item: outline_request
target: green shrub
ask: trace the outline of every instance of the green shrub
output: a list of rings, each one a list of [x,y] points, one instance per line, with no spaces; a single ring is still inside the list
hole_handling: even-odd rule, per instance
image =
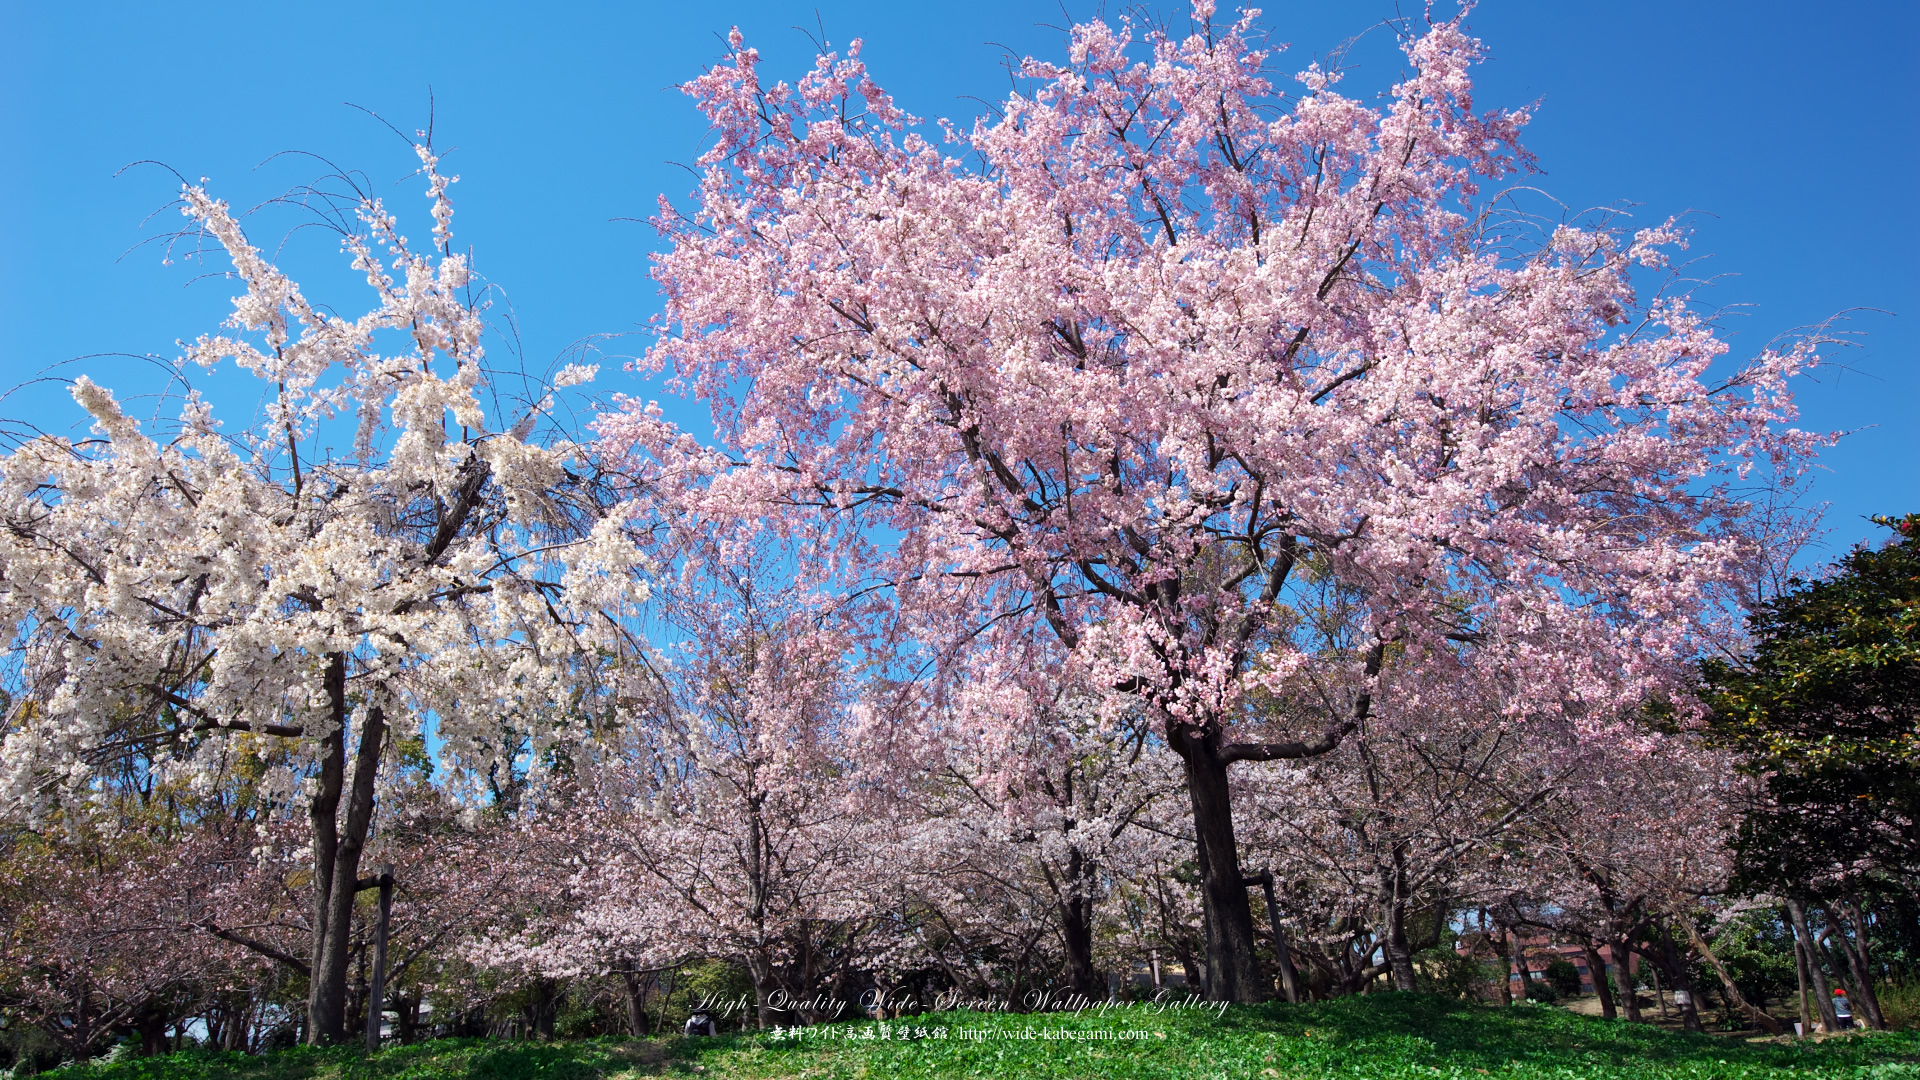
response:
[[[1458,936],[1449,928],[1443,928],[1441,941],[1434,947],[1415,955],[1416,986],[1420,991],[1455,998],[1471,998],[1478,987],[1499,978],[1499,967],[1485,960],[1459,953],[1454,946]]]
[[[1581,977],[1576,966],[1564,958],[1555,958],[1545,968],[1545,981],[1551,985],[1560,997],[1574,997],[1580,994],[1582,987]]]
[[[1548,978],[1533,978],[1531,972],[1525,982],[1525,996],[1528,1001],[1535,1001],[1547,1004],[1555,1003],[1561,998],[1554,985]]]

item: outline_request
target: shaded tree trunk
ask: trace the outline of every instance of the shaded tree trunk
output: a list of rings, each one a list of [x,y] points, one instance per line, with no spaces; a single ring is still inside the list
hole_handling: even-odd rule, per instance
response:
[[[1803,956],[1814,991],[1815,1006],[1824,1030],[1831,1032],[1839,1030],[1829,983],[1819,961],[1820,953],[1810,931],[1804,903],[1796,899],[1788,899],[1787,904],[1790,922],[1798,946],[1803,950]]]
[[[1412,992],[1418,988],[1412,963],[1412,952],[1406,931],[1406,901],[1399,891],[1397,880],[1387,899],[1385,949],[1388,972],[1397,991]]]
[[[558,983],[552,978],[538,978],[532,982],[533,994],[531,1000],[525,1010],[529,1036],[551,1041],[554,1036],[554,1026],[558,1002]]]
[[[1087,897],[1068,897],[1060,903],[1061,930],[1065,948],[1067,981],[1072,991],[1098,1001],[1106,995],[1093,961],[1093,904]],[[1080,857],[1076,853],[1072,858],[1076,863]]]
[[[134,1026],[141,1036],[141,1052],[143,1056],[165,1055],[170,1049],[167,1031],[169,1019],[166,1013],[155,1005],[151,1003],[138,1013]]]
[[[1643,1021],[1636,989],[1637,984],[1632,973],[1632,950],[1626,935],[1611,943],[1614,960],[1615,979],[1621,994],[1621,1004],[1628,1021],[1638,1023]]]
[[[789,1024],[793,1018],[791,1010],[777,1007],[778,993],[782,988],[774,973],[771,959],[763,953],[756,953],[748,957],[749,975],[754,986],[757,1006],[756,1016],[758,1027],[764,1029],[772,1026]]]
[[[1239,861],[1231,811],[1226,763],[1204,735],[1178,728],[1172,744],[1185,763],[1186,779],[1194,816],[1198,865],[1208,928],[1205,987],[1207,1000],[1233,1002],[1257,1002],[1265,997],[1257,966],[1257,948],[1250,905]]]
[[[644,1005],[645,1001],[645,982],[638,973],[630,971],[624,973],[626,1017],[629,1035],[636,1038],[644,1037],[649,1034],[649,1024]]]
[[[1658,936],[1659,953],[1677,998],[1684,991],[1685,999],[1676,1003],[1680,1010],[1684,1028],[1689,1031],[1703,1031],[1698,1013],[1695,989],[1688,974],[1685,957],[1674,947],[1671,927],[1662,929]]]
[[[1827,909],[1830,922],[1837,922],[1841,931],[1839,945],[1852,972],[1857,1001],[1857,1006],[1868,1026],[1875,1030],[1887,1030],[1888,1026],[1881,1011],[1872,980],[1867,937],[1868,929],[1864,913],[1858,905],[1848,901],[1829,904]]]
[[[1203,965],[1188,946],[1185,934],[1169,942],[1171,950],[1182,967],[1183,976],[1188,990],[1204,993],[1205,978]]]
[[[420,994],[406,996],[395,995],[391,1000],[396,1016],[396,1024],[398,1039],[402,1045],[410,1045],[416,1040],[420,1026],[419,1019],[420,1008],[422,1003]]]
[[[1592,938],[1583,938],[1581,943],[1587,962],[1588,970],[1605,1019],[1612,1020],[1617,1018],[1618,1013],[1610,986],[1606,967],[1596,944]]]

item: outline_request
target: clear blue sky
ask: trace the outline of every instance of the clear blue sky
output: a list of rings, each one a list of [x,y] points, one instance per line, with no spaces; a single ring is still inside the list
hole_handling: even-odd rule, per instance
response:
[[[651,214],[656,194],[684,195],[705,126],[674,86],[720,55],[726,28],[738,24],[777,75],[796,75],[810,59],[815,5],[723,0],[692,4],[326,3],[86,4],[0,1],[0,204],[7,207],[0,258],[0,382],[10,386],[57,360],[109,352],[175,354],[174,340],[211,330],[227,309],[224,283],[188,284],[193,271],[139,248],[143,217],[172,198],[174,180],[156,167],[114,174],[133,160],[158,159],[244,207],[323,171],[308,158],[262,162],[280,150],[306,151],[361,171],[411,214],[418,189],[404,145],[345,101],[370,108],[407,130],[425,123],[430,87],[437,103],[437,142],[452,149],[460,239],[476,246],[479,270],[508,293],[530,366],[541,368],[584,335],[634,329],[658,307],[644,258],[656,238],[647,226],[614,220]],[[1831,503],[1834,549],[1875,533],[1865,515],[1920,510],[1920,272],[1920,77],[1920,5],[1907,0],[1817,3],[1485,0],[1469,20],[1495,57],[1480,73],[1482,107],[1543,101],[1527,140],[1547,172],[1539,185],[1575,208],[1629,200],[1644,220],[1702,211],[1694,252],[1720,280],[1701,297],[1743,311],[1729,322],[1737,351],[1852,308],[1860,345],[1802,389],[1803,427],[1853,432],[1823,459],[1815,493]],[[859,35],[878,79],[917,115],[970,117],[1007,90],[1003,53],[1058,55],[1060,4],[988,1],[931,5],[826,0],[817,15],[834,46]],[[1391,0],[1269,5],[1265,17],[1298,67],[1396,12]],[[1376,29],[1356,52],[1348,92],[1386,87],[1397,70],[1388,35]],[[76,415],[62,395],[32,393],[0,405],[63,429]],[[122,360],[69,366],[129,390],[147,378]],[[293,265],[333,265],[332,244],[310,234]],[[616,372],[600,388],[635,390]],[[1071,17],[1098,10],[1069,0]]]

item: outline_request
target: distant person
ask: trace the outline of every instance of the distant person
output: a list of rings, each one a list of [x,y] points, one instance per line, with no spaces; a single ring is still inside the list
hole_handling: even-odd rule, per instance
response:
[[[696,1010],[687,1020],[684,1029],[684,1035],[689,1037],[698,1036],[717,1036],[717,1024],[706,1010]]]
[[[1834,988],[1833,993],[1833,1005],[1839,1029],[1844,1030],[1853,1026],[1853,1019],[1846,993],[1843,988]]]

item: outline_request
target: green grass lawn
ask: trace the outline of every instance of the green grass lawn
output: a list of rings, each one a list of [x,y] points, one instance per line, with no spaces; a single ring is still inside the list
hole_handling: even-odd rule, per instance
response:
[[[61,1069],[47,1080],[561,1080],[659,1076],[718,1078],[941,1078],[1010,1076],[1060,1078],[1391,1078],[1751,1078],[1797,1076],[1920,1080],[1920,1033],[1872,1034],[1793,1044],[1752,1042],[1594,1019],[1547,1007],[1493,1008],[1420,995],[1383,994],[1297,1007],[1274,1005],[1236,1007],[1226,1012],[1116,1010],[1110,1014],[935,1014],[884,1025],[867,1022],[820,1027],[796,1039],[753,1033],[708,1039],[596,1040],[552,1044],[447,1040],[385,1050],[370,1059],[349,1048],[293,1050],[264,1057],[196,1053]],[[928,1030],[928,1037],[897,1038],[900,1028]]]

